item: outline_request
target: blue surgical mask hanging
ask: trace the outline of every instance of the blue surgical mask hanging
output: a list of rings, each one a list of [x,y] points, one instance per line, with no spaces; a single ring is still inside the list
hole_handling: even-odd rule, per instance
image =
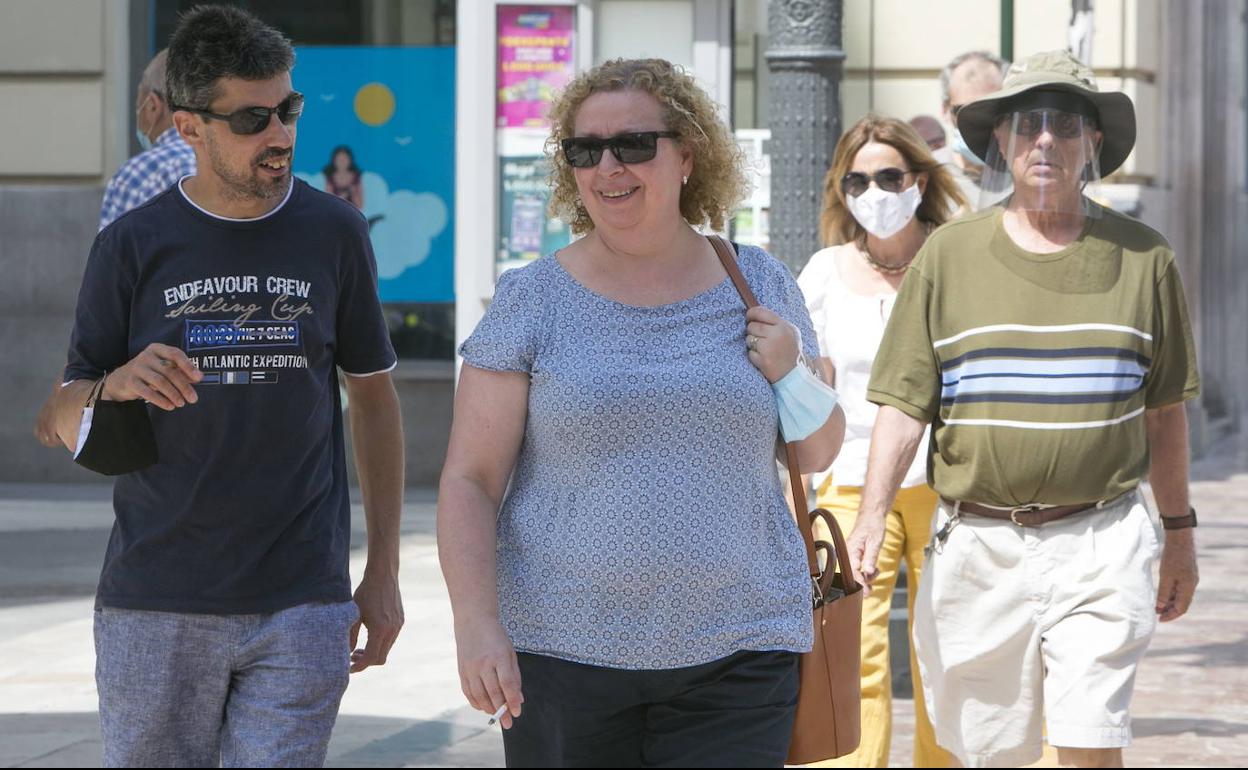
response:
[[[143,108],[151,97],[151,92],[149,92],[142,101],[136,111],[136,127],[135,132],[136,138],[142,150],[146,152],[153,147],[153,143],[139,124],[141,113]]]
[[[781,432],[786,442],[803,440],[818,430],[825,424],[839,400],[839,395],[835,390],[815,376],[800,360],[791,372],[772,385],[778,409]]]
[[[952,148],[966,160],[976,166],[983,165],[983,161],[969,148],[959,130],[955,126],[952,130]]]

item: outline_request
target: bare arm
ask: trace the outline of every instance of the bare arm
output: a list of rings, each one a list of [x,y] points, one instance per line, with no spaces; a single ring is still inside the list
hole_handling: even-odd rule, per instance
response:
[[[843,443],[846,425],[845,414],[838,404],[820,429],[797,444],[797,452],[799,467],[806,471],[823,471],[830,467],[838,454]]]
[[[516,654],[499,620],[496,578],[496,520],[522,442],[527,415],[529,376],[525,373],[488,371],[464,364],[460,378],[447,458],[439,485],[437,524],[439,558],[452,603],[461,685],[472,707],[491,714],[506,702],[510,711],[502,716],[503,727],[509,728],[512,716],[519,716],[523,698]]]
[[[197,402],[197,394],[192,386],[204,377],[191,363],[183,351],[178,348],[153,342],[134,358],[108,375],[102,398],[113,401],[126,401],[143,399],[163,410],[170,411]],[[83,409],[95,381],[90,380],[78,380],[64,387],[55,400],[55,415],[56,431],[63,444],[73,453],[76,449]]]
[[[1184,403],[1177,403],[1146,411],[1145,415],[1150,453],[1150,482],[1161,517],[1185,517],[1189,511],[1188,482],[1188,427]],[[1186,613],[1192,600],[1199,579],[1193,528],[1174,530],[1166,530],[1161,565],[1156,609],[1162,622],[1174,620]]]
[[[53,410],[53,420],[56,434],[62,444],[72,453],[76,451],[83,409],[95,381],[87,380],[77,380],[63,387],[58,395],[48,397]]]
[[[383,665],[405,621],[398,581],[399,559],[399,535],[404,483],[404,445],[399,401],[389,372],[362,377],[345,376],[353,451],[364,504],[367,534],[367,559],[363,577],[354,597],[360,611],[360,619],[351,629],[352,673],[361,671],[373,665]],[[361,624],[368,631],[364,649],[356,649]]]
[[[62,388],[63,369],[53,380],[51,391],[37,414],[34,435],[43,445],[50,448],[58,446],[62,443],[59,439],[57,427],[57,404]]]
[[[877,575],[876,561],[883,539],[886,517],[908,469],[912,463],[927,425],[892,406],[882,405],[879,410],[873,428],[868,460],[868,467],[858,515],[854,528],[847,540],[852,571],[857,580],[869,584]]]

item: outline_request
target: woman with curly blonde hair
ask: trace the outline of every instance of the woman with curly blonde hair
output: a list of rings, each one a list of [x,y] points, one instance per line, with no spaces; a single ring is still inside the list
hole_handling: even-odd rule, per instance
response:
[[[438,508],[440,555],[454,610],[460,675],[465,694],[474,708],[501,715],[508,766],[782,766],[791,734],[798,681],[797,654],[811,648],[810,589],[802,541],[786,505],[774,461],[779,417],[774,386],[796,370],[800,354],[815,356],[815,337],[800,292],[784,266],[760,249],[740,246],[737,263],[763,306],[747,311],[710,242],[695,227],[721,228],[745,190],[741,154],[711,101],[686,73],[664,60],[613,60],[577,77],[553,105],[549,148],[555,211],[584,236],[570,246],[502,276],[487,314],[459,351],[464,360]],[[839,448],[844,420],[831,402],[798,446],[802,467],[827,468]]]
[[[830,511],[844,532],[852,530],[862,495],[872,428],[878,408],[867,400],[867,382],[900,284],[928,234],[966,203],[952,174],[933,158],[926,143],[910,125],[893,118],[869,115],[850,128],[839,141],[826,177],[820,231],[826,247],[812,256],[799,278],[818,337],[825,377],[839,389],[847,421],[844,447],[830,472],[815,475],[818,505]],[[891,600],[902,558],[908,564],[908,598],[912,609],[938,495],[927,485],[925,453],[921,448],[905,477],[887,520],[887,534],[879,559],[880,574],[862,608],[862,738],[857,751],[822,766],[887,767],[891,732],[891,679],[888,644]],[[916,699],[914,767],[949,767],[949,755],[937,745],[923,702],[919,671],[912,654],[911,671]]]

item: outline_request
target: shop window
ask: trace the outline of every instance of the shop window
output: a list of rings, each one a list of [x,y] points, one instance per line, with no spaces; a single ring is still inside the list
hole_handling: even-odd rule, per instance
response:
[[[308,105],[301,123],[294,165],[295,174],[316,188],[340,195],[357,206],[368,220],[378,264],[379,284],[387,324],[398,356],[408,359],[452,359],[454,354],[453,231],[454,165],[454,85],[455,0],[224,0],[228,4],[247,9],[285,33],[296,45],[295,85],[307,94]],[[149,50],[142,56],[143,63],[166,44],[181,15],[204,0],[153,0],[145,18],[141,10],[131,15],[137,39],[149,39]]]

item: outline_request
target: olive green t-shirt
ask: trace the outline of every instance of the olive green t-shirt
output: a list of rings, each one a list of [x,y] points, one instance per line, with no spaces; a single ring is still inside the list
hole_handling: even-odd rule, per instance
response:
[[[1017,247],[1002,227],[1002,208],[995,207],[938,228],[928,239],[903,282],[872,371],[867,398],[932,424],[928,464],[929,483],[946,498],[1002,506],[1081,503],[1111,498],[1136,486],[1147,471],[1148,451],[1144,411],[1196,397],[1199,383],[1193,338],[1173,253],[1163,237],[1140,222],[1107,209],[1089,219],[1079,240],[1057,253],[1035,254]]]

